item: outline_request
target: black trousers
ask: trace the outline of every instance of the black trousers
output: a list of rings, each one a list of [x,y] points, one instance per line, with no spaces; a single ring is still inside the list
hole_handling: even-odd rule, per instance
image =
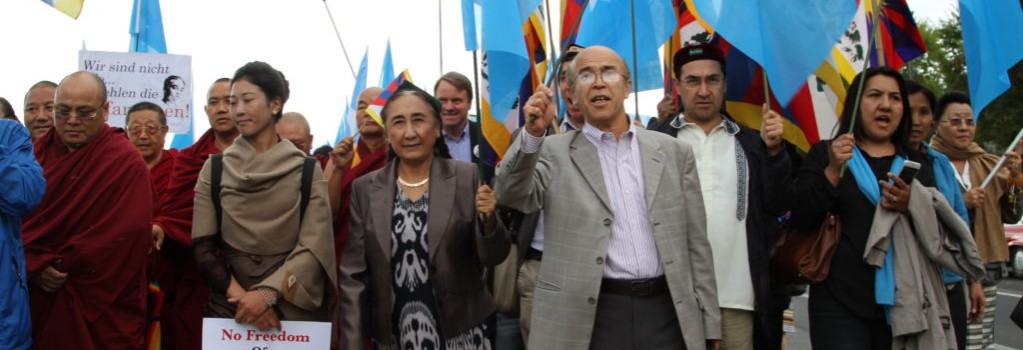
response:
[[[955,283],[955,287],[947,291],[947,296],[950,314],[956,338],[958,345],[958,349],[965,350],[966,346],[966,333],[968,312],[968,308],[966,300],[966,288],[964,288],[964,282]]]
[[[669,293],[648,297],[635,297],[601,293],[598,301],[596,317],[590,344],[590,350],[656,350],[660,349],[671,350],[686,349],[677,316]]]
[[[811,346],[815,350],[890,350],[892,339],[891,330],[884,318],[878,319],[873,319],[858,317],[852,313],[836,299],[822,286],[816,286],[811,291],[809,302],[809,315]]]

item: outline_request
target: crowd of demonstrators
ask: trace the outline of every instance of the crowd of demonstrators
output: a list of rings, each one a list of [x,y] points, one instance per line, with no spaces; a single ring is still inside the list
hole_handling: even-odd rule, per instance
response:
[[[514,133],[499,167],[479,166],[480,124],[468,118],[474,89],[466,76],[450,71],[435,82],[432,95],[408,83],[391,92],[379,124],[365,109],[385,91],[373,86],[358,93],[357,132],[311,156],[313,138],[308,120],[297,112],[282,113],[291,91],[283,73],[262,62],[252,62],[209,85],[205,109],[211,127],[193,145],[180,151],[164,149],[168,127],[164,109],[155,101],[141,102],[128,109],[124,129],[108,126],[109,108],[104,81],[93,73],[78,71],[55,83],[43,80],[27,89],[22,120],[2,97],[0,125],[0,257],[14,265],[0,274],[0,340],[12,349],[89,349],[201,349],[203,317],[229,318],[265,331],[291,320],[331,322],[335,349],[782,349],[782,294],[790,287],[772,278],[771,251],[781,231],[777,218],[789,213],[795,230],[816,232],[830,213],[839,216],[841,229],[828,278],[809,287],[810,341],[815,348],[893,349],[980,349],[992,346],[996,289],[1009,257],[1001,224],[1018,221],[1023,211],[1020,147],[1000,155],[987,154],[974,140],[975,118],[968,95],[951,91],[940,97],[885,66],[858,73],[850,87],[864,86],[861,100],[846,99],[835,135],[812,146],[802,158],[782,139],[783,117],[764,107],[759,131],[740,125],[725,111],[726,57],[715,45],[699,44],[678,51],[671,67],[679,98],[667,96],[658,103],[658,117],[644,129],[628,115],[623,102],[631,92],[631,73],[619,54],[605,47],[571,47],[558,63],[556,87],[540,86],[521,107],[528,123]],[[178,99],[185,80],[171,75],[164,83],[166,102]],[[919,163],[919,170],[909,182],[897,176],[907,162]],[[980,185],[1005,157],[990,186]],[[503,295],[518,300],[506,311]],[[559,123],[557,98],[566,104]],[[510,276],[491,272],[509,265]]]

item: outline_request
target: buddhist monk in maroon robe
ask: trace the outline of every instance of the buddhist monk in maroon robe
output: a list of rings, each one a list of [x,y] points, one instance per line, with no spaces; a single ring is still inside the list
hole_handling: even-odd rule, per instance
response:
[[[35,154],[47,180],[45,195],[35,211],[24,219],[22,228],[29,278],[34,349],[138,349],[142,347],[145,322],[145,258],[150,245],[154,193],[146,166],[121,129],[106,126],[109,109],[104,82],[94,74],[82,71],[67,76],[56,89],[53,131],[35,140]]]
[[[348,236],[350,211],[350,198],[352,182],[357,178],[383,167],[387,161],[388,148],[383,134],[384,129],[365,111],[372,101],[376,99],[383,90],[378,87],[369,87],[359,94],[358,99],[356,116],[360,137],[356,146],[352,137],[346,137],[340,141],[331,154],[333,159],[327,165],[325,175],[328,179],[328,188],[331,206],[333,211],[336,261],[340,261],[342,253],[345,249]]]
[[[210,155],[220,153],[232,143],[239,133],[229,113],[228,98],[230,94],[230,79],[223,78],[216,81],[209,89],[205,109],[211,127],[191,146],[181,150],[176,158],[168,185],[167,193],[153,222],[153,231],[156,236],[163,237],[160,252],[166,264],[158,280],[164,295],[161,324],[162,330],[161,338],[164,349],[201,349],[202,321],[208,301],[209,289],[205,277],[197,269],[191,247],[191,236],[194,196],[194,189],[200,170]]]
[[[151,102],[139,102],[131,107],[128,111],[125,122],[129,140],[138,151],[146,164],[157,195],[154,201],[154,208],[158,209],[162,199],[166,194],[167,188],[177,151],[173,150],[164,150],[163,147],[168,129],[165,113],[161,107]],[[160,323],[163,313],[162,306],[165,294],[157,281],[163,270],[165,265],[164,259],[159,250],[161,242],[158,237],[154,236],[153,249],[147,257],[146,265],[148,290],[147,299],[147,313],[146,348],[150,348],[150,344],[158,342],[161,336]]]

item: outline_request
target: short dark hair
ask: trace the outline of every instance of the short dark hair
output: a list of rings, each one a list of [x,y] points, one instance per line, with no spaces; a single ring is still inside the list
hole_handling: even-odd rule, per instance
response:
[[[164,110],[159,106],[154,103],[146,101],[136,103],[136,104],[130,107],[126,115],[125,125],[130,124],[131,116],[133,113],[141,111],[153,111],[157,113],[159,122],[161,126],[166,126],[167,124],[166,116]]]
[[[390,96],[381,111],[381,116],[382,120],[385,124],[389,116],[389,110],[391,105],[398,97],[407,96],[411,96],[419,99],[426,103],[430,108],[430,112],[439,128],[442,123],[440,115],[441,111],[441,105],[433,96],[419,88],[414,86],[410,88],[399,88],[395,93]],[[450,159],[451,155],[443,136],[438,136],[434,144],[433,151],[435,156],[442,158]],[[389,153],[389,158],[393,158],[397,155],[391,150]]]
[[[928,101],[931,111],[934,111],[936,107],[936,99],[934,94],[932,91],[915,80],[908,79],[904,82],[906,82],[906,87],[907,93],[906,100],[908,100],[908,97],[913,94],[922,93]]]
[[[966,104],[972,107],[969,95],[960,91],[948,91],[938,100],[935,111],[935,123],[940,122],[942,117],[948,106],[954,103]]]
[[[9,101],[2,97],[0,97],[0,117],[5,118],[12,118],[17,120],[18,118],[12,106]]]
[[[318,156],[329,157],[330,153],[333,149],[334,148],[329,145],[324,145],[315,149],[314,153],[313,154]]]
[[[238,81],[243,79],[259,87],[267,97],[268,102],[274,99],[279,99],[282,106],[273,116],[274,122],[279,121],[283,113],[283,106],[287,101],[290,95],[289,83],[282,72],[275,69],[267,63],[259,61],[254,61],[246,64],[237,70],[232,79],[232,85]]]
[[[58,84],[48,80],[42,80],[32,85],[27,91],[25,95],[24,99],[27,103],[27,100],[32,91],[39,88],[47,87],[55,89],[58,87]]]
[[[900,94],[904,100],[907,96],[905,79],[897,71],[887,66],[872,67],[856,75],[849,87],[850,92],[856,91],[861,83],[865,84],[867,80],[879,75],[896,79]],[[904,151],[909,149],[909,136],[912,126],[912,116],[911,111],[908,107],[908,104],[904,104],[903,112],[900,121],[891,140],[896,147]],[[852,116],[853,110],[857,109],[860,114],[865,112],[855,107],[857,102],[854,93],[850,93],[846,98],[844,102],[842,114],[839,120],[839,126],[838,131],[835,137],[842,134],[849,133],[850,129],[849,121]],[[862,117],[856,115],[856,125],[852,127],[852,131],[856,139],[860,140],[864,137],[865,130]]]
[[[473,90],[471,81],[464,75],[455,71],[451,71],[446,73],[437,80],[434,87],[434,94],[436,94],[439,84],[443,81],[453,85],[457,90],[466,92],[470,103],[473,99]]]

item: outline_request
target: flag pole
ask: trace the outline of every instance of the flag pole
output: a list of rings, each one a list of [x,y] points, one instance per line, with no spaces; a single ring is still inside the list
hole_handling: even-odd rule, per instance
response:
[[[863,68],[860,73],[860,80],[856,87],[856,93],[852,113],[850,114],[849,129],[848,133],[851,134],[854,132],[861,99],[866,80],[867,80],[864,75],[866,71],[870,66],[870,59],[871,51],[874,47],[879,33],[877,22],[880,17],[880,12],[875,11],[874,16],[874,21],[875,25],[870,29],[870,38],[867,46],[865,50]],[[844,174],[849,163],[845,163],[840,172],[840,179]]]
[[[443,47],[442,16],[442,5],[441,0],[438,0],[438,26],[439,50],[438,55],[439,53],[439,75],[444,75],[443,66]]]
[[[482,125],[484,118],[481,109],[481,105],[483,100],[480,91],[479,78],[480,72],[478,62],[478,50],[473,50],[472,53],[473,57],[474,85],[476,100],[475,108],[478,122],[477,122],[474,130],[479,137],[475,151],[477,154],[477,165],[479,173],[479,179],[481,184],[489,183],[489,174],[486,174],[480,145],[486,142],[482,130]]]
[[[635,0],[630,0],[630,18],[632,42],[632,57],[633,65],[632,70],[637,80],[638,80],[638,63],[637,59],[636,36]],[[633,84],[633,94],[635,110],[635,114],[634,119],[641,120],[639,109],[638,81],[634,81]]]
[[[352,75],[353,79],[357,79],[357,75],[352,64],[344,44],[339,30],[333,17],[326,0],[323,1],[324,6],[341,47],[347,64],[349,68]]]
[[[572,30],[569,32],[576,35],[578,31],[581,24],[582,17],[586,11],[585,10],[589,3],[589,0],[584,0],[581,6],[582,10],[580,10],[573,25]],[[566,41],[562,43],[560,52],[564,53],[568,48],[569,45],[574,44],[574,41]],[[552,79],[558,75],[556,74],[548,78],[546,85],[550,85]],[[557,63],[559,68],[561,64],[561,61],[564,57],[564,55],[561,55]]]
[[[882,3],[879,4],[879,0],[870,0],[870,4],[873,9],[875,13],[874,20],[874,27],[876,28],[881,26],[882,13],[884,4]],[[883,41],[879,40],[873,43],[874,44],[878,59],[878,66],[886,66],[887,64],[885,57],[884,45]]]
[[[560,73],[560,65],[558,65],[559,59],[557,59],[559,56],[556,50],[556,45],[553,36],[553,28],[551,25],[551,13],[549,4],[549,0],[544,0],[546,11],[545,16],[547,24],[547,35],[549,39],[551,57],[556,59],[549,59],[548,61],[556,65],[547,71],[553,72],[552,76],[553,80],[548,80],[553,82],[554,91],[553,92],[554,97],[553,100],[556,110],[560,112],[561,108],[560,101],[560,81],[556,78]]]
[[[135,28],[134,32],[135,40],[135,44],[134,51],[139,52],[140,33],[141,11],[141,0],[136,0],[135,5],[136,12],[135,23],[134,22]],[[83,42],[83,48],[84,46],[84,40]]]

